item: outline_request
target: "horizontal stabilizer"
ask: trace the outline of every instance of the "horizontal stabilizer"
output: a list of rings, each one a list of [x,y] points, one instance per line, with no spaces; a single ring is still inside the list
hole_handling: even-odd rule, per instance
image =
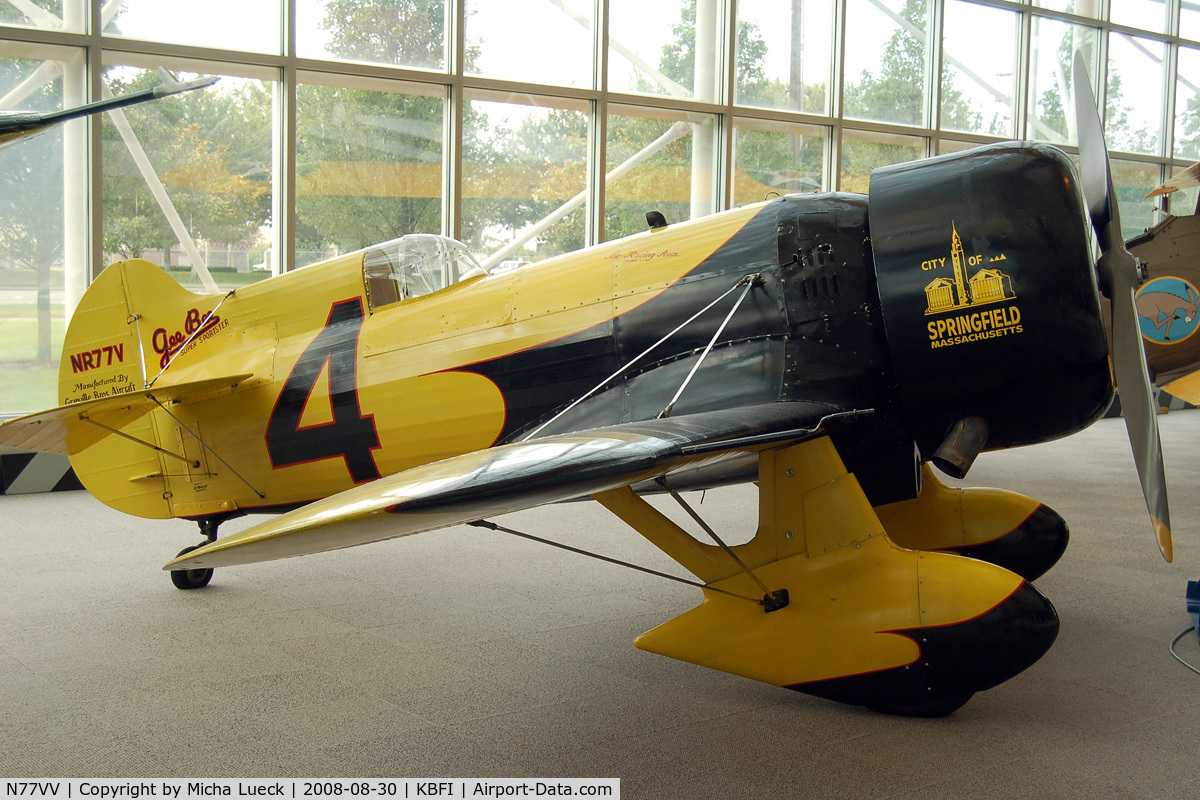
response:
[[[701,460],[707,463],[761,449],[780,440],[794,441],[817,435],[817,429],[798,429],[798,425],[815,425],[833,409],[810,403],[781,403],[620,425],[529,440],[473,452],[414,468],[350,489],[209,544],[167,564],[167,570],[219,567],[264,561],[348,547],[422,532],[551,503],[574,499],[661,476]]]
[[[79,453],[157,407],[158,403],[166,404],[190,398],[195,398],[236,385],[253,376],[247,373],[167,385],[144,390],[120,392],[121,387],[113,388],[114,396],[79,402],[0,423],[0,445],[38,452],[50,452],[68,455]]]

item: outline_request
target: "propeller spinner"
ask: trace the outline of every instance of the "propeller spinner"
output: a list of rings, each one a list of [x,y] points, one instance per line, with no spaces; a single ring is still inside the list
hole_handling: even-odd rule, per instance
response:
[[[1160,437],[1134,300],[1136,290],[1145,278],[1140,264],[1125,247],[1103,132],[1082,55],[1076,52],[1073,77],[1083,190],[1091,219],[1102,252],[1096,266],[1101,289],[1110,300],[1113,369],[1136,467],[1160,551],[1168,562],[1174,558]]]

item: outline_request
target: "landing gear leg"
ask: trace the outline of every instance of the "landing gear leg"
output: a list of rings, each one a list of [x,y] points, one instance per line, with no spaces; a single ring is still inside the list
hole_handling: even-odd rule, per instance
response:
[[[206,569],[174,570],[169,572],[172,582],[176,588],[183,590],[197,589],[206,586],[212,579],[214,571],[211,567]],[[200,533],[207,538],[205,542],[185,548],[178,553],[177,557],[182,556],[204,545],[216,540],[220,520],[213,518],[206,518],[199,521]]]

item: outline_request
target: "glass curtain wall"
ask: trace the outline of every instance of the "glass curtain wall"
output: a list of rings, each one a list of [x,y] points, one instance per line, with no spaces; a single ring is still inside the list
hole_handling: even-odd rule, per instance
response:
[[[518,0],[221,0],[189,4],[144,0],[0,0],[0,109],[51,110],[152,86],[162,66],[184,77],[219,75],[214,87],[68,125],[0,149],[0,346],[0,415],[53,406],[63,330],[88,282],[114,259],[147,258],[194,291],[220,291],[408,233],[441,233],[464,240],[481,263],[509,268],[645,229],[645,211],[658,210],[672,223],[789,192],[867,191],[873,167],[1021,137],[1076,149],[1070,72],[1075,52],[1083,52],[1100,99],[1127,236],[1155,222],[1156,207],[1139,199],[1154,185],[1200,157],[1200,7],[1189,0]],[[1161,198],[1158,210],[1193,211],[1195,191]]]

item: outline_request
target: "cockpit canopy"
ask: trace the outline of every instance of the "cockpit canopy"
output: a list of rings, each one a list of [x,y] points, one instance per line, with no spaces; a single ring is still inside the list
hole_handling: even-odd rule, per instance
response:
[[[432,234],[411,234],[369,248],[364,255],[363,270],[370,308],[377,308],[435,292],[472,277],[487,274],[462,243],[448,237]]]

